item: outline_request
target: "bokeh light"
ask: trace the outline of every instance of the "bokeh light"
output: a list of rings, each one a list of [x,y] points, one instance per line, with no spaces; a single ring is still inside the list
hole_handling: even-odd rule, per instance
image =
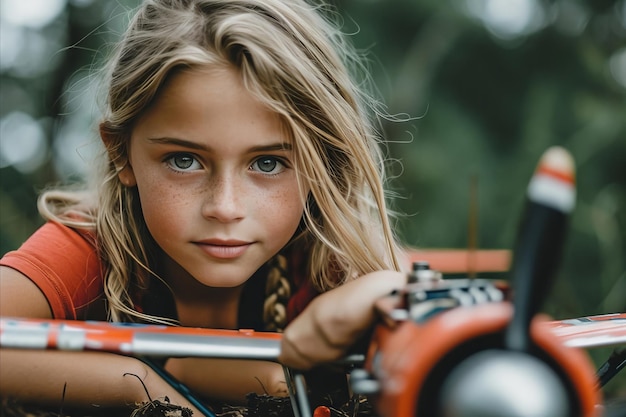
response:
[[[0,168],[4,168],[8,166],[12,166],[24,173],[30,173],[38,169],[45,161],[47,154],[47,145],[45,132],[40,122],[33,119],[30,115],[18,111],[12,112],[0,119]]]

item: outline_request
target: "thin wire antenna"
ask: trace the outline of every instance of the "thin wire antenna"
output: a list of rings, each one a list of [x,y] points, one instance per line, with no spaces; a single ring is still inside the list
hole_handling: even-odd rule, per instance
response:
[[[62,400],[60,409],[59,413],[59,417],[64,417],[64,410],[63,410],[65,403],[66,392],[67,386],[67,382],[65,382],[63,387],[62,396]]]
[[[478,178],[477,174],[472,174],[470,177],[469,202],[468,225],[468,243],[467,266],[468,275],[470,279],[475,279],[477,270],[478,229]]]
[[[137,375],[133,373],[127,373],[129,372],[125,373],[124,372],[123,376],[133,376],[138,379],[141,384],[142,385],[150,403],[154,402],[153,401],[145,384],[141,378]]]

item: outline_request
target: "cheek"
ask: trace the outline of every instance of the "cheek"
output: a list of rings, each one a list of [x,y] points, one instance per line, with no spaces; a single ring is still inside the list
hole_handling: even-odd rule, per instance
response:
[[[180,229],[180,219],[184,217],[186,203],[180,190],[173,186],[154,183],[139,183],[138,188],[143,215],[147,226],[150,232],[157,241],[161,241],[160,237],[174,236],[175,231]]]
[[[289,239],[300,223],[303,213],[304,207],[299,196],[297,187],[292,187],[272,196],[272,198],[267,200],[269,204],[263,210],[264,216],[268,225],[275,230],[284,234],[289,234]]]

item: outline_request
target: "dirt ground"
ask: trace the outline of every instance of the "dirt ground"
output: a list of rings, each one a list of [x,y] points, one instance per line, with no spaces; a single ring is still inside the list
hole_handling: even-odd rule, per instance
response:
[[[135,407],[130,407],[126,409],[106,410],[95,408],[87,410],[50,410],[18,403],[7,399],[3,399],[0,411],[0,417],[193,417],[191,410],[169,403],[163,399],[139,404]],[[218,417],[290,417],[294,416],[289,398],[273,397],[262,395],[250,394],[247,399],[247,404],[243,406],[220,405],[211,407]],[[353,398],[347,403],[337,407],[329,406],[323,406],[316,415],[324,417],[372,417],[371,406],[363,399]]]

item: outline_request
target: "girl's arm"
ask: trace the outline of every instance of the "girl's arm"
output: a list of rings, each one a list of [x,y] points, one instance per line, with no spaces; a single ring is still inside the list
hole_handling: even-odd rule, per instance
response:
[[[166,370],[178,379],[184,382],[187,387],[196,392],[204,393],[220,400],[233,404],[245,404],[246,395],[252,393],[283,397],[288,396],[288,390],[282,366],[278,363],[252,360],[203,359],[195,358],[186,358],[182,359],[172,358],[166,363]]]
[[[0,349],[0,391],[2,397],[13,398],[21,402],[70,407],[90,406],[94,404],[105,407],[121,407],[149,400],[148,396],[137,376],[143,381],[152,399],[167,397],[173,404],[188,407],[197,415],[202,415],[145,364],[136,359],[107,353]],[[7,317],[51,318],[51,311],[44,295],[32,281],[22,274],[8,267],[0,267],[0,315]]]
[[[21,273],[11,268],[4,266],[0,266],[0,316],[9,317],[40,318],[52,318],[52,313],[45,296],[31,280]]]
[[[375,317],[374,305],[377,300],[395,290],[402,289],[406,283],[406,274],[392,271],[378,271],[363,276],[316,297],[310,304],[285,330],[281,345],[281,353],[279,359],[285,365],[299,369],[309,369],[317,364],[340,359],[373,324]]]
[[[0,353],[0,390],[3,396],[12,396],[23,401],[55,405],[64,404],[78,406],[97,404],[104,406],[121,406],[149,400],[138,378],[124,373],[138,375],[145,384],[152,399],[168,397],[172,403],[196,410],[149,367],[137,359],[108,353],[10,350],[2,349]],[[244,404],[246,395],[253,392],[275,396],[288,396],[282,365],[276,363],[244,360],[194,359],[169,359],[165,369],[191,389],[217,399]],[[0,267],[0,315],[7,317],[52,318],[51,310],[44,295],[32,281],[18,271],[5,267]],[[63,386],[67,383],[66,399],[62,399]]]
[[[13,398],[22,403],[71,408],[87,408],[91,407],[110,408],[132,407],[139,403],[149,401],[148,393],[152,400],[168,398],[170,403],[190,408],[196,416],[203,415],[185,399],[158,376],[146,365],[134,358],[107,353],[0,349],[0,390],[3,398]]]

